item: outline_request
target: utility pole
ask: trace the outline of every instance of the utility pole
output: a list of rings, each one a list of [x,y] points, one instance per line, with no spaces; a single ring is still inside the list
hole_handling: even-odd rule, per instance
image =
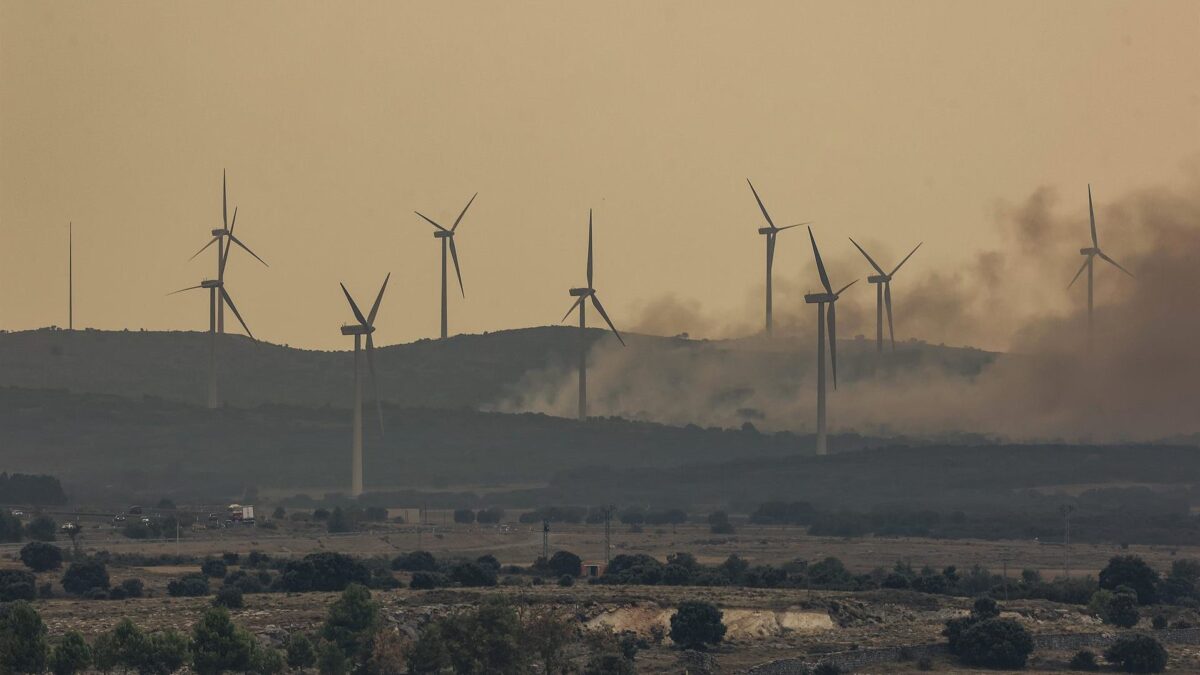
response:
[[[542,524],[542,531],[543,535],[542,540],[542,560],[548,562],[549,558],[548,550],[549,548],[549,542],[548,542],[550,530],[550,523],[548,519],[543,519]]]
[[[1001,561],[1003,566],[1004,590],[1004,597],[1006,604],[1009,599],[1008,583],[1007,562],[1007,558]]]
[[[1064,545],[1065,551],[1065,563],[1064,565],[1066,578],[1069,579],[1070,575],[1070,519],[1072,512],[1076,509],[1071,505],[1063,505],[1060,510],[1064,517],[1065,525]]]
[[[611,524],[612,516],[615,506],[609,505],[604,508],[605,540],[605,553],[604,558],[606,566],[610,562],[611,552]]]

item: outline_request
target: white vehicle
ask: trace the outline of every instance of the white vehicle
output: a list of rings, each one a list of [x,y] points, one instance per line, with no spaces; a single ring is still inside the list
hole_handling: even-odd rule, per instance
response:
[[[234,523],[239,522],[252,525],[255,521],[254,507],[250,505],[231,504],[228,508],[228,521]]]

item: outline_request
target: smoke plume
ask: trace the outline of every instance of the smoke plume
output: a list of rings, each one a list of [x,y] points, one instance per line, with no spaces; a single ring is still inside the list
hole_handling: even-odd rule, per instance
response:
[[[829,395],[832,430],[931,437],[968,432],[1009,440],[1142,441],[1176,438],[1200,433],[1200,356],[1200,170],[1194,170],[1180,188],[1153,188],[1096,201],[1101,248],[1137,276],[1134,280],[1097,258],[1095,337],[1089,350],[1086,323],[1086,272],[1069,291],[1065,287],[1083,260],[1078,248],[1088,245],[1087,210],[1079,195],[1066,200],[1049,188],[1038,189],[1022,203],[997,207],[996,224],[1005,234],[1003,246],[981,252],[960,268],[928,271],[910,262],[893,283],[897,307],[898,353],[877,358],[873,339],[845,339],[856,334],[874,335],[874,293],[848,294],[839,304],[839,389]],[[777,338],[749,337],[761,330],[761,286],[748,293],[746,308],[738,317],[713,317],[697,302],[666,297],[648,303],[634,330],[650,334],[719,338],[712,340],[632,339],[624,350],[612,340],[597,340],[589,356],[590,413],[682,424],[731,427],[748,422],[763,430],[811,431],[815,425],[815,319],[800,297],[807,285],[798,276],[776,281]],[[573,415],[576,386],[573,370],[556,369],[531,373],[501,409]],[[836,252],[831,240],[826,260],[830,270],[863,270],[856,250]],[[972,345],[1006,352],[1000,354],[931,346],[938,343]],[[865,243],[892,261],[905,254]]]

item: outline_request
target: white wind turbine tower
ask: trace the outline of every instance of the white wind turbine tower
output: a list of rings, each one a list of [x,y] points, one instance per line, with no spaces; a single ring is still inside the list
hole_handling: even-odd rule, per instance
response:
[[[208,390],[207,407],[212,410],[219,406],[216,367],[216,352],[218,303],[221,299],[228,305],[251,339],[254,339],[250,330],[242,318],[224,285],[223,280],[206,280],[195,286],[189,287],[170,293],[171,295],[194,289],[204,288],[209,290],[209,351],[208,374]]]
[[[586,339],[586,300],[590,298],[592,304],[608,325],[621,344],[625,346],[623,339],[608,316],[598,298],[593,283],[592,213],[589,209],[589,224],[588,251],[586,269],[587,287],[569,289],[569,295],[578,298],[564,316],[563,321],[578,307],[579,313],[578,371],[579,394],[578,399],[578,418],[582,420],[587,418],[586,367],[587,344]]]
[[[890,273],[885,272],[857,242],[850,238],[851,242],[863,255],[878,274],[866,278],[869,283],[876,285],[877,305],[877,352],[882,352],[883,340],[883,311],[886,306],[887,320],[892,351],[895,351],[893,314],[890,284],[895,274],[920,247],[923,242],[918,244]]]
[[[389,272],[382,285],[369,314],[364,316],[344,285],[341,287],[358,323],[341,326],[341,334],[354,336],[354,390],[352,472],[352,496],[357,497],[363,493],[363,453],[362,404],[363,400],[360,370],[360,352],[362,348],[362,337],[366,335],[366,354],[379,421],[381,437],[383,433],[382,407],[379,396],[373,357],[374,347],[372,334],[375,330],[374,323],[390,276]]]
[[[264,265],[269,267],[266,262],[250,249],[239,239],[233,233],[238,211],[236,206],[231,223],[228,216],[227,201],[226,176],[223,170],[222,183],[222,212],[223,224],[222,228],[215,228],[211,230],[212,239],[193,255],[189,260],[194,259],[214,243],[218,245],[217,252],[218,263],[217,268],[217,281],[223,282],[229,254],[232,244],[236,244]],[[216,314],[216,332],[224,334],[224,297],[218,296]]]
[[[805,303],[817,305],[818,317],[818,343],[817,356],[818,360],[817,381],[817,438],[816,451],[819,456],[827,454],[825,349],[826,339],[826,320],[828,320],[828,339],[834,387],[837,388],[836,331],[836,301],[845,290],[854,284],[857,280],[851,282],[836,292],[833,291],[810,226],[808,229],[815,259],[824,292],[805,294]]]
[[[419,212],[413,212],[435,227],[433,236],[441,241],[441,313],[440,336],[444,340],[448,335],[447,302],[447,248],[451,256],[460,288],[460,292],[465,299],[465,293],[454,239],[458,225],[478,194],[477,192],[469,201],[455,221],[450,229],[446,229],[438,223]]]
[[[780,227],[776,227],[752,183],[747,179],[749,185],[760,209],[769,226],[758,229],[758,233],[766,237],[766,272],[765,311],[765,333],[771,334],[773,327],[772,305],[773,299],[773,262],[777,236],[779,232],[810,223],[802,223]]]
[[[1072,286],[1086,268],[1087,272],[1087,317],[1088,347],[1091,348],[1093,337],[1093,293],[1094,259],[1098,257],[1118,268],[1131,277],[1135,276],[1102,251],[1099,247],[1090,184],[1088,190],[1090,228],[1092,247],[1080,248],[1080,253],[1086,257],[1084,262],[1069,284],[1068,289]]]

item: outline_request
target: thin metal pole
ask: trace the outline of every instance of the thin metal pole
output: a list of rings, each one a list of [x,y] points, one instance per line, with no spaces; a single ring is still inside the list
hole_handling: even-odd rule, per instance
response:
[[[73,221],[69,225],[69,312],[68,329],[73,331]]]
[[[579,353],[578,376],[579,387],[578,404],[578,419],[583,420],[587,418],[586,369],[586,299],[586,295],[579,304],[579,336],[578,349]]]
[[[772,333],[773,329],[772,306],[773,299],[772,295],[773,287],[772,281],[771,256],[771,239],[773,235],[767,235],[767,242],[766,289],[765,309],[766,311],[765,328],[768,335]]]
[[[817,303],[818,313],[818,344],[817,357],[818,361],[817,380],[817,433],[816,454],[823,455],[827,454],[826,420],[826,404],[825,397],[826,389],[825,336],[826,332],[825,303]]]

